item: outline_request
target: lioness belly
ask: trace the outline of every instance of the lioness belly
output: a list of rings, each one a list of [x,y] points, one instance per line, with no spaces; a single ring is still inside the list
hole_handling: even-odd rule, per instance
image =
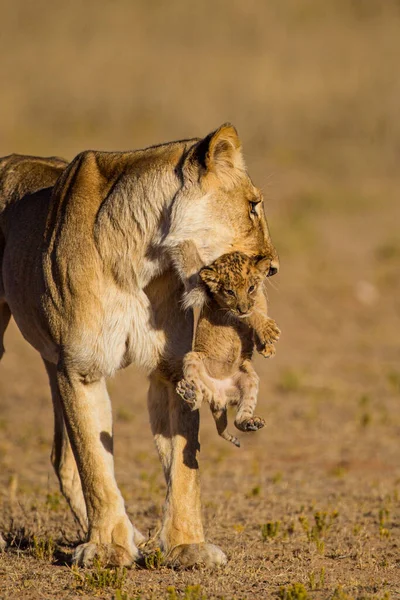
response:
[[[50,330],[42,311],[41,300],[44,290],[44,283],[40,266],[41,247],[45,225],[49,199],[49,190],[44,190],[20,200],[17,205],[10,207],[5,223],[5,244],[2,265],[3,295],[20,330],[25,339],[49,361],[56,362],[57,358],[57,345],[51,334]]]

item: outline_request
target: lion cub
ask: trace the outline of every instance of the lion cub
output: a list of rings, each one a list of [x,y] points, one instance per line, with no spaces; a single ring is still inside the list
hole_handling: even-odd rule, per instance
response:
[[[237,404],[237,412],[234,425],[240,430],[249,432],[264,427],[264,420],[254,415],[257,398],[259,379],[251,363],[254,345],[263,356],[274,356],[275,350],[273,344],[279,337],[280,332],[274,320],[267,317],[265,297],[261,286],[270,262],[267,258],[259,259],[251,258],[240,252],[234,252],[220,257],[210,265],[201,269],[198,274],[206,289],[208,299],[202,310],[194,337],[193,350],[184,356],[183,367],[184,378],[177,384],[177,391],[186,402],[190,404],[193,410],[200,408],[203,399],[209,403],[220,436],[240,447],[239,440],[227,431],[227,406]]]

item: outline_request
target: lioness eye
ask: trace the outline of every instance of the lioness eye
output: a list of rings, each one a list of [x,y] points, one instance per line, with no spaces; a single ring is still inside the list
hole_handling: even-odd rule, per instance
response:
[[[249,287],[248,292],[249,293],[251,293],[255,290],[255,286],[253,285]]]
[[[235,294],[233,290],[229,289],[227,289],[226,292],[228,295],[234,296]]]
[[[257,216],[257,212],[256,208],[259,203],[260,202],[250,202],[250,214],[255,215]]]

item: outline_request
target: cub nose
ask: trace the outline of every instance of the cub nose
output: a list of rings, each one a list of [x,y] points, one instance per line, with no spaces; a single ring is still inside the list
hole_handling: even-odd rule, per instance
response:
[[[267,277],[273,276],[279,272],[279,261],[280,260],[276,259],[271,260],[271,261],[269,270],[267,274]]]

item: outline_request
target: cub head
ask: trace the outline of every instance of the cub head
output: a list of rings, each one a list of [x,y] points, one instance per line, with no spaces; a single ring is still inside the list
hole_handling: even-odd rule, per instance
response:
[[[208,135],[204,139],[188,141],[185,152],[176,171],[181,183],[181,187],[175,197],[171,213],[169,240],[170,245],[178,244],[187,239],[193,240],[204,264],[209,264],[221,255],[231,252],[238,251],[251,256],[266,257],[270,260],[267,276],[275,274],[279,268],[279,258],[271,240],[263,207],[263,199],[261,191],[253,184],[248,174],[242,153],[241,143],[236,130],[231,124],[227,123]]]
[[[240,252],[234,252],[221,256],[210,265],[200,270],[199,276],[218,305],[239,317],[249,316],[254,306],[257,291],[270,267],[270,259],[262,257],[251,258]]]

